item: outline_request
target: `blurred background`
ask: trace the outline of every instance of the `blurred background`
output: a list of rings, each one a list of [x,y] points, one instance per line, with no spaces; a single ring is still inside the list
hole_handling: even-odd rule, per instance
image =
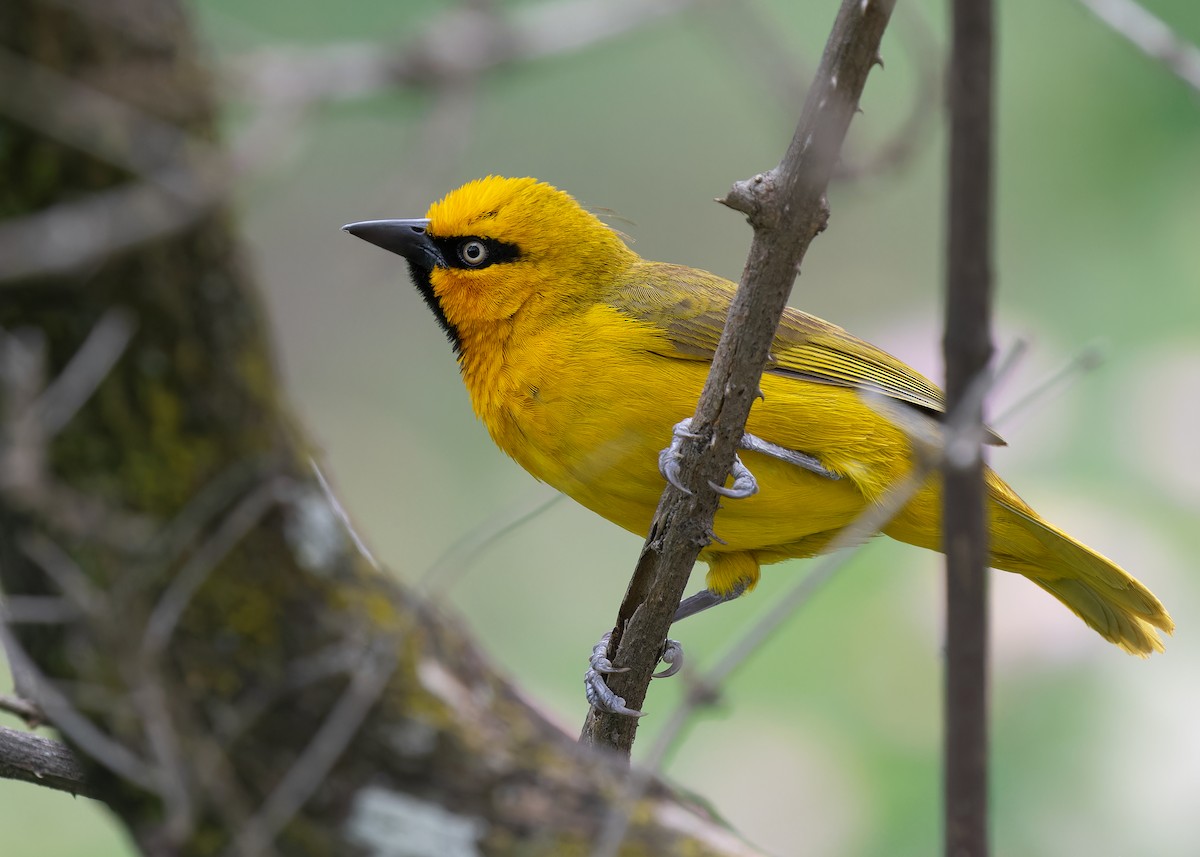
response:
[[[619,4],[666,10],[606,38],[584,13],[607,4],[519,3],[255,4],[213,0],[192,5],[206,50],[224,73],[227,137],[249,165],[234,201],[250,263],[259,273],[288,393],[359,530],[385,566],[415,582],[453,546],[499,516],[553,495],[497,450],[473,416],[450,349],[397,259],[340,233],[339,225],[364,218],[421,216],[430,202],[466,180],[491,173],[536,176],[567,190],[628,236],[641,255],[739,277],[751,232],[740,216],[712,202],[731,182],[775,165],[784,150],[837,5],[833,0]],[[1027,338],[1031,349],[988,406],[997,418],[1068,360],[1097,347],[1104,361],[996,424],[1011,446],[993,451],[990,461],[1041,514],[1128,568],[1162,598],[1180,627],[1164,654],[1143,662],[1120,653],[1026,580],[993,573],[994,844],[997,855],[1193,855],[1200,852],[1200,571],[1200,95],[1070,0],[1000,4],[997,345]],[[880,539],[861,552],[724,689],[719,707],[698,715],[669,757],[667,776],[707,800],[751,841],[778,855],[928,855],[940,849],[941,564],[937,555]],[[836,322],[939,379],[944,124],[937,85],[946,42],[943,2],[901,2],[847,145],[844,179],[830,190],[831,225],[810,250],[791,303]],[[448,588],[447,607],[465,617],[494,657],[570,733],[585,716],[581,679],[589,649],[613,620],[641,541],[564,499],[486,548]],[[133,853],[115,826],[91,802],[0,780],[4,854],[101,857]],[[754,596],[679,626],[692,660],[709,664],[807,569],[798,561],[768,568]],[[495,13],[530,28],[543,55],[472,75],[469,45]],[[360,72],[376,51],[411,56],[414,43],[425,46],[411,86],[385,89]],[[654,685],[636,749],[645,752],[681,692],[679,680]],[[1188,0],[1146,3],[1184,39],[1200,43],[1200,7]]]

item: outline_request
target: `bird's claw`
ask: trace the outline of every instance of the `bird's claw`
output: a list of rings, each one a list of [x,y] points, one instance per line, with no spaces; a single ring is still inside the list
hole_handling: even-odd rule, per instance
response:
[[[691,429],[692,418],[686,418],[678,423],[673,427],[671,444],[659,453],[658,464],[661,475],[672,485],[686,494],[691,495],[692,491],[682,484],[679,478],[679,463],[682,457],[681,448],[684,439],[698,437]]]
[[[691,496],[693,492],[682,483],[679,477],[680,471],[679,464],[682,458],[681,448],[684,439],[699,437],[699,435],[691,431],[692,419],[688,417],[673,426],[671,444],[660,452],[658,462],[660,473],[673,486]],[[709,486],[720,495],[733,499],[741,499],[754,495],[759,489],[755,477],[736,455],[731,472],[734,479],[733,485],[727,488],[710,481]]]
[[[608,632],[601,637],[589,658],[589,668],[584,678],[586,700],[594,708],[609,713],[633,717],[643,717],[645,712],[628,707],[625,699],[617,694],[608,687],[604,676],[613,673],[627,672],[628,668],[615,668],[606,653],[612,632]],[[682,669],[684,660],[682,643],[669,638],[665,643],[660,659],[667,664],[667,668],[654,674],[652,678],[663,678],[675,675]]]
[[[604,675],[629,671],[628,668],[615,668],[607,656],[607,650],[612,632],[607,632],[600,638],[589,659],[589,668],[585,674],[584,682],[586,699],[592,707],[608,713],[634,717],[643,717],[644,712],[628,707],[625,699],[610,689],[604,679]]]
[[[645,712],[628,707],[624,698],[613,692],[604,681],[603,676],[595,670],[589,669],[585,675],[585,695],[588,702],[595,709],[608,713],[637,718],[644,716]]]
[[[709,486],[720,495],[733,499],[745,499],[757,493],[759,489],[757,481],[750,470],[741,462],[740,458],[735,455],[731,471],[734,481],[731,487],[726,487],[710,481]]]
[[[667,668],[653,674],[651,678],[665,678],[673,676],[682,669],[684,662],[684,651],[681,643],[673,639],[667,639],[664,646],[660,659],[663,663],[667,664]]]
[[[612,635],[611,631],[604,634],[593,649],[589,660],[590,668],[598,673],[605,674],[619,673],[629,671],[628,667],[619,668],[615,667],[607,656],[607,648]]]

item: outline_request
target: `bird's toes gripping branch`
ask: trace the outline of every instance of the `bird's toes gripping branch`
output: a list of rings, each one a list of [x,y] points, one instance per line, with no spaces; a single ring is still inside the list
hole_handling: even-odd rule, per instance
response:
[[[691,431],[692,419],[687,418],[674,425],[671,444],[660,452],[658,461],[660,472],[669,483],[690,496],[693,492],[681,482],[679,476],[682,457],[682,444],[685,439],[695,438],[699,435]],[[710,481],[709,486],[720,495],[734,499],[742,499],[756,494],[759,489],[756,479],[746,466],[735,456],[731,472],[734,479],[732,486],[726,487]]]
[[[744,433],[739,442],[739,448],[767,455],[832,480],[841,479],[840,475],[824,467],[817,458],[806,453],[780,446],[749,433]],[[700,436],[691,430],[692,418],[687,418],[674,425],[671,444],[660,452],[658,460],[660,472],[669,483],[689,495],[693,492],[679,479],[683,440]],[[733,483],[729,488],[709,481],[709,486],[720,495],[733,499],[743,499],[758,493],[759,487],[753,474],[735,454],[731,472]]]
[[[683,485],[679,478],[682,444],[685,439],[694,438],[700,436],[691,431],[692,418],[687,418],[674,425],[672,432],[672,439],[670,445],[659,453],[658,464],[661,475],[672,485],[689,496],[693,493],[690,489]]]
[[[607,686],[604,676],[613,673],[627,672],[628,668],[616,668],[607,656],[608,644],[611,638],[611,632],[607,632],[600,638],[589,659],[589,668],[585,675],[585,693],[587,700],[592,707],[604,712],[633,717],[642,717],[644,712],[628,707],[624,698],[618,695]],[[667,668],[654,674],[652,678],[663,678],[673,676],[682,669],[684,658],[682,645],[677,641],[668,638],[665,643],[660,659],[667,664]]]

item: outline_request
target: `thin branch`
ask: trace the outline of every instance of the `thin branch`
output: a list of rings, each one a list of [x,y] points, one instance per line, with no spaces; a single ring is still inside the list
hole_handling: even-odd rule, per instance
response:
[[[285,477],[276,477],[253,487],[224,518],[213,534],[197,547],[184,566],[175,574],[147,620],[141,644],[142,657],[155,658],[163,651],[192,598],[211,572],[287,493],[289,482]]]
[[[261,854],[270,847],[273,840],[321,785],[382,693],[398,663],[399,640],[395,636],[383,635],[372,641],[354,670],[349,685],[328,714],[317,732],[258,811],[242,829],[227,852],[230,857]]]
[[[92,329],[83,347],[75,352],[60,376],[47,386],[47,340],[42,331],[27,327],[11,333],[0,330],[0,398],[5,410],[0,416],[0,498],[50,519],[61,532],[95,537],[121,549],[142,542],[151,530],[150,521],[143,516],[112,508],[56,480],[48,471],[46,459],[50,439],[94,391],[104,375],[96,369],[110,370],[129,341],[128,321],[119,310],[103,315],[98,329]],[[6,262],[0,251],[0,269]]]
[[[347,512],[337,496],[319,464],[314,457],[310,457],[309,463],[314,476],[323,495],[338,518],[361,556],[376,570],[382,570],[380,565],[354,526]]]
[[[89,154],[159,186],[166,193],[176,192],[161,170],[186,150],[192,150],[201,158],[220,159],[212,145],[190,137],[176,126],[152,116],[124,101],[0,47],[0,78],[6,82],[0,89],[0,111],[52,139]]]
[[[100,262],[111,255],[185,229],[213,210],[222,200],[229,189],[229,173],[216,173],[197,164],[176,164],[143,181],[136,180],[116,188],[52,206],[33,214],[0,224],[0,283],[14,283],[36,275],[66,273]],[[172,186],[172,192],[163,191],[163,186]]]
[[[35,728],[46,722],[46,717],[39,707],[33,702],[15,694],[0,694],[0,711],[16,716],[22,720],[31,728]],[[0,764],[4,756],[0,755]]]
[[[91,397],[123,353],[136,330],[136,321],[130,313],[119,308],[110,308],[101,316],[66,366],[34,403],[35,415],[48,439],[58,434]]]
[[[60,742],[0,726],[0,779],[16,780],[98,800],[103,800],[102,792],[86,779],[83,768],[68,747]]]
[[[967,438],[969,428],[979,433],[971,443],[955,442],[957,449],[948,448],[943,470],[943,550],[946,556],[946,663],[944,709],[944,853],[949,857],[985,857],[988,853],[988,625],[987,594],[988,538],[982,454],[983,420],[982,396],[972,396],[974,379],[986,373],[991,354],[993,99],[993,13],[991,0],[955,0],[951,7],[952,43],[949,89],[950,132],[948,166],[946,298],[944,336],[947,411],[964,423],[959,438]]]
[[[103,731],[77,708],[41,671],[21,646],[5,624],[0,621],[0,639],[14,670],[18,670],[33,683],[32,694],[51,722],[86,754],[117,775],[151,793],[158,792],[157,773],[134,752]]]
[[[259,102],[265,107],[226,158],[208,144],[121,101],[0,49],[0,111],[53,138],[129,170],[135,176],[127,184],[0,223],[0,285],[42,275],[72,272],[100,262],[109,256],[188,228],[228,198],[236,178],[274,157],[313,104],[329,99],[358,98],[403,86],[446,90],[501,66],[574,52],[685,10],[695,0],[559,0],[520,8],[505,17],[475,8],[457,9],[437,19],[421,40],[397,50],[372,44],[260,53],[235,65],[229,88],[233,95]],[[441,119],[460,123],[472,101],[450,94],[441,100]],[[105,141],[136,139],[138,146],[128,148]],[[97,133],[97,129],[122,128],[121,134]]]
[[[58,588],[78,613],[93,618],[104,617],[107,606],[105,594],[94,585],[65,550],[42,533],[32,532],[19,535],[16,540],[17,548],[29,559],[37,565]]]
[[[1116,33],[1130,42],[1147,56],[1160,63],[1196,91],[1200,93],[1200,48],[1181,37],[1167,24],[1133,0],[1078,0],[1081,4]]]
[[[558,0],[519,7],[503,15],[474,8],[457,8],[435,19],[418,39],[400,49],[368,42],[336,45],[313,49],[271,49],[254,53],[232,65],[228,90],[235,97],[266,102],[312,103],[368,97],[386,91],[407,88],[437,88],[449,82],[473,78],[500,66],[572,53],[625,34],[689,8],[696,0]]]
[[[557,491],[547,496],[539,493],[500,510],[472,528],[440,554],[422,575],[418,584],[418,590],[425,592],[433,599],[445,597],[449,590],[457,584],[482,552],[500,539],[528,521],[541,514],[567,496]]]
[[[1015,401],[1010,404],[998,415],[990,419],[992,426],[999,428],[1053,390],[1058,387],[1069,385],[1083,375],[1096,369],[1104,362],[1105,356],[1100,346],[1093,344],[1084,347],[1061,366],[1028,389]]]
[[[724,483],[759,385],[762,369],[799,265],[811,240],[824,228],[828,215],[824,194],[871,67],[877,62],[879,45],[895,0],[844,0],[790,146],[776,169],[735,185],[723,202],[747,215],[755,231],[749,257],[691,427],[697,436],[684,444],[680,479],[697,490],[691,495],[667,485],[616,622],[609,649],[612,661],[630,672],[612,674],[609,686],[633,708],[641,707],[661,647],[699,551],[710,542],[719,496],[705,486]],[[591,711],[581,736],[585,743],[609,746],[628,756],[636,730],[636,719]]]

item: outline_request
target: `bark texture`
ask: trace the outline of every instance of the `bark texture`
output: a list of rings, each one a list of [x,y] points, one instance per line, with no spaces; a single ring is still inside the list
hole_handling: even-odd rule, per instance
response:
[[[71,240],[43,230],[84,222],[89,201],[113,192],[144,191],[153,204],[113,210],[126,226],[140,217],[174,224],[80,269],[28,275],[0,284],[3,456],[0,468],[0,578],[6,595],[12,656],[32,677],[34,698],[77,753],[89,788],[116,812],[146,854],[586,854],[626,794],[628,775],[616,759],[581,748],[548,722],[493,670],[462,627],[412,596],[358,554],[310,469],[304,439],[281,401],[261,310],[218,193],[195,192],[213,178],[214,110],[207,73],[179,6],[159,0],[113,0],[99,13],[86,4],[15,0],[0,7],[0,35],[7,65],[28,89],[46,85],[61,98],[26,97],[24,110],[0,114],[0,217],[47,240]],[[755,854],[703,811],[655,784],[629,810],[633,820],[621,854]],[[63,110],[72,99],[96,110]]]

